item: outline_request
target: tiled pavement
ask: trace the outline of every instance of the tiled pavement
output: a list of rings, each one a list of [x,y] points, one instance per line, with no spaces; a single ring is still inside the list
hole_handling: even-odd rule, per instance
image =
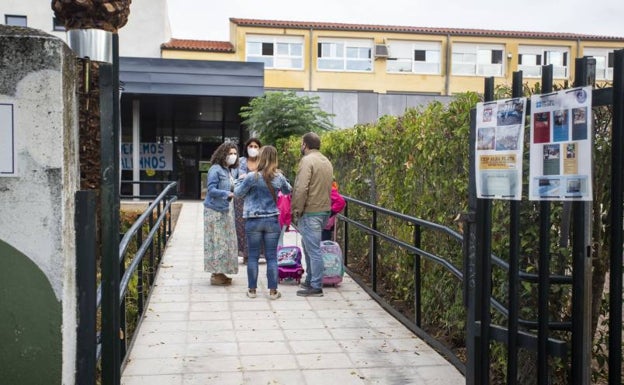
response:
[[[165,253],[148,306],[147,316],[141,326],[120,383],[126,385],[285,384],[310,385],[391,384],[452,385],[465,383],[464,377],[448,362],[385,311],[347,276],[339,288],[326,288],[324,297],[305,298],[296,296],[297,285],[285,283],[279,286],[283,298],[273,301],[267,298],[265,265],[261,263],[257,299],[246,298],[246,267],[242,264],[230,287],[218,287],[209,285],[209,274],[203,271],[203,207],[201,202],[184,202],[172,237]],[[287,233],[286,244],[300,240],[292,233]]]

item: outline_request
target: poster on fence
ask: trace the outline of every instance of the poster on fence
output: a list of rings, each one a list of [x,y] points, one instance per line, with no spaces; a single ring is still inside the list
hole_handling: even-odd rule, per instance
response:
[[[592,91],[590,86],[531,96],[529,191],[529,200],[584,201],[592,201],[592,141],[591,124],[592,120],[591,99]]]
[[[478,198],[493,199],[520,200],[522,193],[522,164],[524,140],[524,128],[526,104],[526,98],[514,98],[476,104],[476,137],[475,150],[476,190]]]

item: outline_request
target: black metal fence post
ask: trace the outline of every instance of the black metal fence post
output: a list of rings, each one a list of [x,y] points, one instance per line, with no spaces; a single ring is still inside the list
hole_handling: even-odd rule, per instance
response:
[[[118,66],[119,44],[118,34],[113,33],[113,65],[102,63],[100,67],[100,110],[101,144],[102,185],[101,190],[102,224],[101,228],[102,250],[102,377],[102,385],[119,385],[121,376],[120,369],[121,360],[120,349],[120,315],[119,286],[120,282],[119,259],[119,132],[119,70]]]
[[[477,377],[476,374],[476,311],[476,242],[477,238],[476,231],[476,211],[477,209],[476,188],[475,150],[474,146],[469,146],[469,173],[468,196],[468,212],[464,214],[464,218],[465,227],[463,237],[463,253],[464,257],[463,268],[464,273],[463,290],[464,305],[466,306],[466,350],[467,354],[466,363],[466,385],[475,385]],[[470,126],[469,143],[475,143],[476,139],[476,110],[472,109],[470,113]]]
[[[509,269],[508,273],[509,285],[509,303],[508,328],[507,343],[508,347],[507,364],[507,374],[508,384],[512,385],[517,383],[518,351],[519,298],[519,269],[520,241],[519,237],[520,231],[520,201],[514,200],[510,202],[510,212]],[[512,89],[512,97],[518,98],[523,96],[522,71],[513,72]],[[522,123],[524,126],[524,118]]]
[[[422,307],[422,300],[421,302],[422,292],[421,265],[422,259],[420,255],[416,253],[414,256],[414,300],[415,320],[415,324],[419,327],[421,327]],[[421,233],[422,233],[420,225],[414,225],[413,239],[413,243],[416,248],[421,249]]]
[[[348,233],[348,222],[344,221],[343,243],[343,255],[344,265],[348,267],[348,238],[349,240]],[[343,212],[345,217],[348,217],[348,213],[349,203],[347,202],[344,208]]]
[[[371,241],[370,258],[371,274],[371,278],[372,288],[375,293],[377,293],[377,264],[378,260],[377,255],[377,247],[378,243],[377,236],[371,233]],[[372,217],[372,226],[373,230],[377,231],[377,212],[373,210]]]
[[[475,305],[477,310],[475,321],[479,323],[478,337],[475,352],[477,359],[479,359],[476,370],[476,384],[489,384],[490,354],[490,326],[491,322],[490,301],[492,289],[491,276],[492,267],[491,264],[491,241],[492,219],[492,204],[490,199],[477,199],[477,207],[476,214],[477,222],[476,231],[477,235],[476,254],[476,294]],[[494,77],[485,78],[484,101],[490,101],[494,100]]]
[[[96,353],[97,349],[96,332],[96,273],[96,194],[95,190],[76,191],[75,202],[76,257],[76,274],[78,318],[78,323],[76,333],[77,344],[76,359],[76,384],[87,385],[96,385]]]
[[[610,306],[609,311],[610,315],[609,322],[609,385],[617,385],[622,383],[622,292],[623,288],[622,283],[622,242],[623,221],[622,217],[623,209],[623,171],[622,166],[624,162],[624,50],[616,50],[614,54],[613,95],[612,150],[611,148],[612,161],[611,206],[610,227],[611,242],[610,249],[610,276],[609,299]]]
[[[549,279],[550,271],[550,225],[551,203],[548,201],[540,201],[540,219],[538,277],[538,345],[537,347],[538,385],[548,385],[548,359],[549,317],[549,310],[548,306],[550,289]],[[542,66],[542,94],[546,94],[552,92],[553,86],[553,65]]]
[[[573,219],[572,223],[573,245],[572,255],[573,259],[572,318],[572,340],[571,373],[572,383],[582,385],[591,383],[591,348],[592,344],[591,331],[591,251],[590,247],[591,237],[591,216],[592,201],[588,202],[572,202],[572,213]],[[595,58],[576,58],[575,77],[575,86],[585,86],[593,83],[595,75]],[[593,134],[590,138],[593,145]]]

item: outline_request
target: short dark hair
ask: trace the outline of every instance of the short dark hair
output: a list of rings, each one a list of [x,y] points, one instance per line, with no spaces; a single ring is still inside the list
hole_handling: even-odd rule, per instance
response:
[[[320,150],[321,140],[317,133],[312,132],[307,132],[309,133],[304,134],[302,138],[303,143],[305,144],[307,148],[313,150],[313,149]]]

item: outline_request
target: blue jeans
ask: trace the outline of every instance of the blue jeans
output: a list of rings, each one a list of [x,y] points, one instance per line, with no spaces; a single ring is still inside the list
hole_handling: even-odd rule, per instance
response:
[[[297,228],[302,237],[302,242],[307,270],[305,281],[306,284],[316,289],[322,288],[322,282],[324,267],[320,246],[323,228],[328,219],[329,215],[304,215],[298,220]]]
[[[248,277],[248,289],[257,289],[258,270],[259,272],[258,263],[261,247],[264,244],[264,251],[267,264],[267,280],[269,289],[277,289],[278,281],[277,250],[278,242],[281,230],[279,225],[277,216],[254,218],[247,218],[245,222],[245,231],[247,239],[248,257],[247,269]]]

